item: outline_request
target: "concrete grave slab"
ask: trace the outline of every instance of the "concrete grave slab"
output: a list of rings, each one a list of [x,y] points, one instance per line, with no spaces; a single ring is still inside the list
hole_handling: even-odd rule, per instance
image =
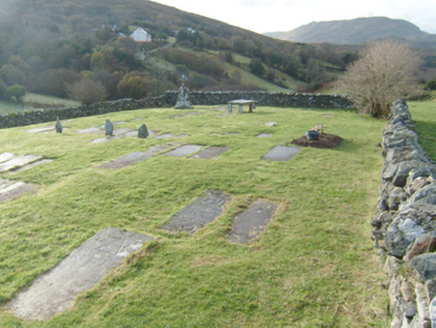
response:
[[[266,225],[269,223],[277,208],[278,207],[274,204],[265,200],[256,200],[242,213],[234,218],[232,231],[228,235],[229,241],[240,244],[245,244],[260,234],[264,230]]]
[[[36,188],[36,186],[32,184],[19,181],[4,180],[0,180],[0,202],[6,201],[14,198],[20,195],[28,192]]]
[[[173,148],[181,146],[181,143],[168,143],[166,144],[154,146],[146,150],[146,152],[151,154],[156,155],[163,152],[167,151]]]
[[[45,320],[73,305],[77,296],[91,287],[102,279],[114,268],[122,263],[123,259],[135,251],[141,248],[143,244],[155,238],[142,234],[125,231],[115,228],[106,228],[91,238],[65,258],[62,262],[49,272],[36,279],[28,289],[20,293],[8,306],[19,317],[36,320]]]
[[[300,152],[301,148],[292,147],[284,146],[276,146],[273,148],[266,154],[261,158],[262,160],[275,161],[286,161],[290,160],[294,157]]]
[[[202,228],[213,221],[222,214],[224,205],[231,200],[231,196],[221,191],[215,190],[208,190],[204,195],[200,196],[174,215],[173,215],[168,223],[162,226],[162,228],[168,231],[185,231],[191,233],[191,234]]]
[[[7,161],[8,161],[13,158],[17,156],[17,155],[10,153],[4,152],[6,153],[1,153],[0,156],[0,163]]]
[[[129,132],[132,132],[132,130],[127,128],[122,128],[120,129],[114,129],[113,134],[116,135],[122,135]]]
[[[4,162],[0,164],[0,172],[3,172],[22,167],[23,166],[42,159],[42,156],[36,155],[26,155],[22,156],[16,157],[8,161]]]
[[[231,149],[230,147],[223,147],[211,146],[213,147],[209,147],[201,151],[196,154],[193,155],[189,158],[204,159],[210,159],[218,157],[223,153]]]
[[[188,136],[186,135],[177,135],[167,134],[163,134],[161,135],[156,136],[153,138],[157,139],[161,139],[176,138],[185,138]]]
[[[255,137],[262,138],[268,138],[273,136],[273,134],[265,133],[261,133],[259,134]]]
[[[124,136],[131,137],[138,137],[138,131],[132,131],[125,133]],[[156,135],[156,132],[149,130],[148,129],[149,134],[148,138],[149,138]]]
[[[20,168],[12,171],[11,173],[19,173],[30,169],[36,166],[52,162],[54,160],[48,159],[43,159],[38,161],[37,161]]]
[[[110,162],[102,165],[98,166],[98,168],[102,168],[117,169],[129,166],[133,164],[141,161],[145,159],[153,156],[152,154],[143,152],[134,152],[129,154]]]
[[[163,154],[163,155],[168,156],[178,157],[182,157],[190,155],[198,151],[204,147],[205,146],[197,145],[184,145],[175,149]]]

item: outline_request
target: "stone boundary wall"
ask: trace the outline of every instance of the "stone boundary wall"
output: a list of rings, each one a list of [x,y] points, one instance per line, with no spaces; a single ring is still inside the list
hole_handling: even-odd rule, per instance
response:
[[[376,249],[387,256],[385,270],[389,277],[389,290],[390,308],[393,318],[391,326],[396,328],[405,327],[436,327],[436,182],[436,167],[419,143],[408,107],[405,101],[397,100],[394,104],[389,122],[383,134],[383,153],[384,161],[378,206],[375,217],[371,223],[374,228],[373,233]]]
[[[114,101],[107,101],[88,105],[84,105],[74,108],[51,108],[0,115],[0,128],[7,128],[55,121],[57,116],[62,120],[87,116],[99,115],[112,112],[148,108],[173,107],[176,102],[178,91],[167,91],[163,96],[144,98],[139,100],[131,99],[122,99]],[[222,105],[227,104],[229,100],[242,99],[251,99],[256,100],[259,105],[311,108],[328,108],[345,109],[352,108],[351,102],[347,99],[341,96],[335,95],[321,95],[292,93],[288,94],[282,93],[274,93],[254,91],[223,91],[207,92],[195,91],[191,93],[191,100],[194,105]]]

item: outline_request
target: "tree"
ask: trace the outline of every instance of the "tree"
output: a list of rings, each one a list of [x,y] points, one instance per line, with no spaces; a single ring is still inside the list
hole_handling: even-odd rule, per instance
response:
[[[106,98],[106,89],[103,84],[99,81],[94,80],[85,78],[77,81],[67,87],[70,98],[81,101],[84,104],[90,104],[102,101]]]
[[[261,77],[263,76],[265,72],[265,68],[263,67],[261,59],[257,58],[255,58],[251,60],[248,66],[251,72],[256,75]]]
[[[14,85],[7,88],[7,93],[10,97],[15,98],[17,102],[22,103],[26,94],[26,88],[18,84],[14,84]]]
[[[356,108],[363,113],[368,113],[372,116],[378,118],[388,117],[390,111],[392,102],[398,98],[404,96],[417,89],[417,85],[415,74],[419,66],[420,62],[419,58],[406,44],[394,41],[388,40],[373,43],[367,49],[362,58],[353,63],[347,70],[346,76],[341,82],[341,87],[352,101]]]

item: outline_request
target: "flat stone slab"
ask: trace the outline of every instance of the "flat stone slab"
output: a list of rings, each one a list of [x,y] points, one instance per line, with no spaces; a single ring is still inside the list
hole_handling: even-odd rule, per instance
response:
[[[8,306],[19,317],[36,320],[44,320],[72,306],[77,296],[91,287],[103,278],[126,257],[140,248],[145,243],[155,238],[142,234],[125,231],[115,228],[108,228],[95,235],[74,251],[52,270],[36,279],[28,289],[20,293]]]
[[[132,131],[125,133],[124,136],[131,137],[138,137],[138,131]],[[149,138],[156,135],[156,132],[148,130],[149,134],[150,135],[146,138]]]
[[[193,155],[189,158],[204,159],[212,159],[218,157],[223,153],[230,150],[232,148],[228,147],[224,147],[212,146],[213,147],[209,147],[201,151],[196,154]]]
[[[212,222],[222,214],[223,208],[224,205],[231,200],[231,196],[221,191],[215,190],[208,190],[205,194],[199,197],[171,217],[170,222],[162,226],[162,228],[168,231],[185,231],[192,234],[206,225]]]
[[[176,138],[185,138],[188,136],[186,135],[179,135],[165,134],[161,134],[163,135],[158,135],[153,138],[157,139],[161,139]]]
[[[294,157],[300,152],[301,148],[292,147],[284,146],[276,146],[273,148],[266,154],[261,158],[262,160],[275,161],[286,161],[290,160]]]
[[[6,201],[14,198],[20,195],[28,192],[36,188],[36,186],[32,184],[19,181],[4,180],[0,180],[0,202]]]
[[[37,161],[20,168],[12,171],[12,173],[19,173],[30,169],[36,166],[37,166],[48,163],[52,162],[54,160],[48,159],[43,159],[38,161]]]
[[[271,127],[276,125],[277,123],[278,122],[270,121],[268,122],[267,123],[266,121],[265,126]]]
[[[16,157],[8,161],[4,162],[0,164],[0,172],[3,172],[22,167],[31,163],[42,159],[42,156],[38,155],[26,155],[22,156]]]
[[[181,146],[181,143],[166,143],[168,144],[159,145],[151,147],[150,148],[146,150],[146,152],[151,154],[156,155],[160,153],[164,152],[170,149]]]
[[[240,244],[245,244],[260,234],[264,230],[266,225],[269,223],[277,208],[275,204],[265,200],[256,200],[242,213],[234,218],[232,231],[228,235],[229,241]]]
[[[153,156],[153,154],[144,152],[134,152],[129,154],[110,162],[102,165],[98,166],[98,168],[102,168],[117,169],[129,166],[133,164],[141,161],[145,159]]]
[[[182,157],[190,155],[198,151],[204,147],[205,146],[197,145],[184,145],[168,152],[163,154],[163,155],[168,156],[178,157]]]
[[[17,155],[11,153],[7,153],[7,152],[5,153],[1,153],[0,156],[0,163],[7,161],[8,161],[13,158],[17,156]]]
[[[107,136],[107,137],[96,139],[89,142],[92,143],[97,144],[101,143],[104,143],[112,140],[119,139],[121,138],[118,136]]]
[[[268,138],[273,136],[273,134],[263,133],[258,134],[256,137],[261,138]]]
[[[33,133],[37,133],[53,131],[55,130],[55,129],[54,125],[53,127],[46,127],[38,128],[27,130],[26,131],[26,132]]]
[[[105,131],[102,129],[98,127],[93,127],[95,128],[91,128],[83,129],[75,131],[75,133],[86,134],[92,134],[105,135]]]

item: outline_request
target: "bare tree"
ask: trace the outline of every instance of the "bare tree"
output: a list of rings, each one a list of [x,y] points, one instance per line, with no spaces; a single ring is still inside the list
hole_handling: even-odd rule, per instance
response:
[[[106,98],[106,89],[103,84],[99,81],[88,79],[85,78],[77,81],[72,84],[68,86],[68,92],[71,99],[79,100],[84,104],[89,104],[101,101]]]
[[[390,112],[392,102],[396,99],[417,90],[417,82],[416,75],[420,62],[419,57],[407,44],[389,40],[372,43],[361,58],[350,66],[347,70],[346,76],[341,82],[341,86],[343,90],[353,102],[355,106],[360,112],[367,113],[374,117],[378,118],[387,117]]]

